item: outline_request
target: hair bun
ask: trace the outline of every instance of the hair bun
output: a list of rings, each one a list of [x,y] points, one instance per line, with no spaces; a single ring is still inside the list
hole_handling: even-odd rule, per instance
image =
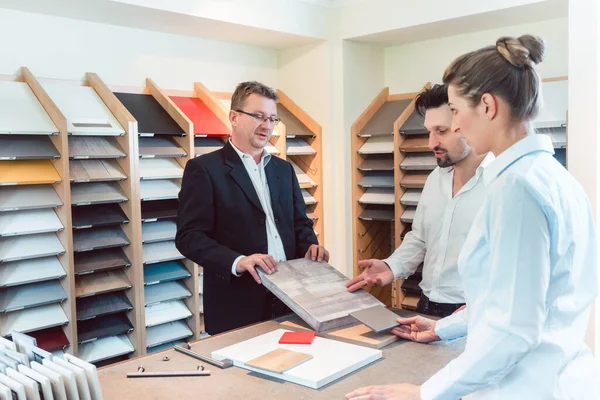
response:
[[[497,40],[496,45],[498,52],[509,62],[518,68],[531,67],[542,62],[545,54],[545,43],[543,39],[530,35],[524,35],[518,38],[508,37],[502,37]]]

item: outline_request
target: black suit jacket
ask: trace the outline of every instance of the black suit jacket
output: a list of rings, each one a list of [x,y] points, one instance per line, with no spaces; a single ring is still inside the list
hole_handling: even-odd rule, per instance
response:
[[[267,254],[266,216],[250,178],[240,157],[229,142],[222,149],[189,161],[185,168],[179,199],[176,242],[177,247],[183,255],[204,268],[204,286],[203,294],[206,333],[214,334],[272,318],[284,312],[284,305],[261,285],[257,284],[248,272],[237,278],[231,272],[233,262],[240,255],[247,256],[256,253]],[[275,222],[284,247],[287,259],[302,258],[311,244],[318,244],[312,222],[306,215],[306,208],[297,179],[291,164],[273,155],[265,168]]]

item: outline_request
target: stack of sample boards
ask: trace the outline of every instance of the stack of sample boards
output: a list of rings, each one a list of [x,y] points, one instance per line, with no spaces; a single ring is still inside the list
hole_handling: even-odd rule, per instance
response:
[[[62,328],[69,321],[63,309],[63,303],[67,298],[68,285],[64,280],[67,268],[63,256],[67,242],[64,233],[66,214],[59,186],[55,184],[68,179],[59,173],[64,155],[59,152],[61,145],[58,130],[28,84],[24,82],[0,82],[0,337],[11,335],[11,331],[31,332],[51,344],[46,350],[58,350],[70,344]]]
[[[193,279],[188,265],[193,265],[180,254],[175,245],[176,219],[178,204],[177,200],[183,174],[183,167],[193,151],[186,144],[188,139],[187,134],[151,94],[121,93],[114,94],[138,122],[138,130],[141,209],[144,295],[146,338],[147,352],[160,350],[169,344],[190,337],[193,333],[186,321],[192,314],[183,300],[192,297]]]
[[[282,92],[278,92],[280,96],[280,101],[277,105],[278,116],[281,120],[284,126],[285,137],[273,137],[272,142],[279,143],[279,147],[284,147],[285,157],[292,165],[300,186],[303,198],[307,207],[307,215],[313,220],[316,236],[322,235],[322,222],[318,220],[318,216],[322,214],[322,203],[321,172],[320,136],[320,126],[306,115]],[[304,121],[297,115],[291,112],[291,108],[304,115]],[[281,146],[282,142],[286,146]]]
[[[133,351],[133,347],[125,334],[134,329],[126,313],[129,307],[116,310],[106,305],[107,299],[124,298],[124,292],[133,287],[125,271],[132,264],[126,255],[126,248],[131,242],[122,226],[130,222],[121,205],[129,200],[126,192],[128,175],[120,163],[126,155],[125,151],[119,144],[117,138],[125,135],[125,131],[92,87],[67,84],[48,83],[42,86],[66,118],[69,147],[69,163],[73,241],[73,254],[78,317],[77,330],[80,357],[89,362],[97,362],[125,355]],[[122,342],[122,346],[113,346],[114,341]]]
[[[41,341],[33,336],[15,332],[11,341],[0,338],[0,399],[13,400],[45,400],[49,399],[64,400],[76,399],[89,400],[102,400],[103,396],[95,366],[69,354],[63,354],[55,355],[44,350]]]

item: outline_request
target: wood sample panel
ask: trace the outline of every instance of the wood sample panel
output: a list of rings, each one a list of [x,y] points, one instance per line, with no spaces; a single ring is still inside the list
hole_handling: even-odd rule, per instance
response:
[[[0,186],[7,185],[50,184],[62,181],[51,161],[47,160],[20,160],[18,161],[3,161],[0,165]]]
[[[248,361],[244,364],[248,366],[280,374],[313,358],[313,356],[309,354],[303,353],[281,348],[279,348],[274,350]]]

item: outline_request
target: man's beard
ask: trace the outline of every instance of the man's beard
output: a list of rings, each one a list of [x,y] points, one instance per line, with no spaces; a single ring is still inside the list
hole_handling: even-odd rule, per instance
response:
[[[438,147],[434,148],[434,151],[438,152],[441,151],[445,152],[445,158],[436,158],[437,163],[439,167],[444,168],[450,167],[465,159],[471,151],[471,147],[466,144],[465,143],[465,147],[463,151],[459,156],[455,157],[450,156],[449,152],[445,149]]]

